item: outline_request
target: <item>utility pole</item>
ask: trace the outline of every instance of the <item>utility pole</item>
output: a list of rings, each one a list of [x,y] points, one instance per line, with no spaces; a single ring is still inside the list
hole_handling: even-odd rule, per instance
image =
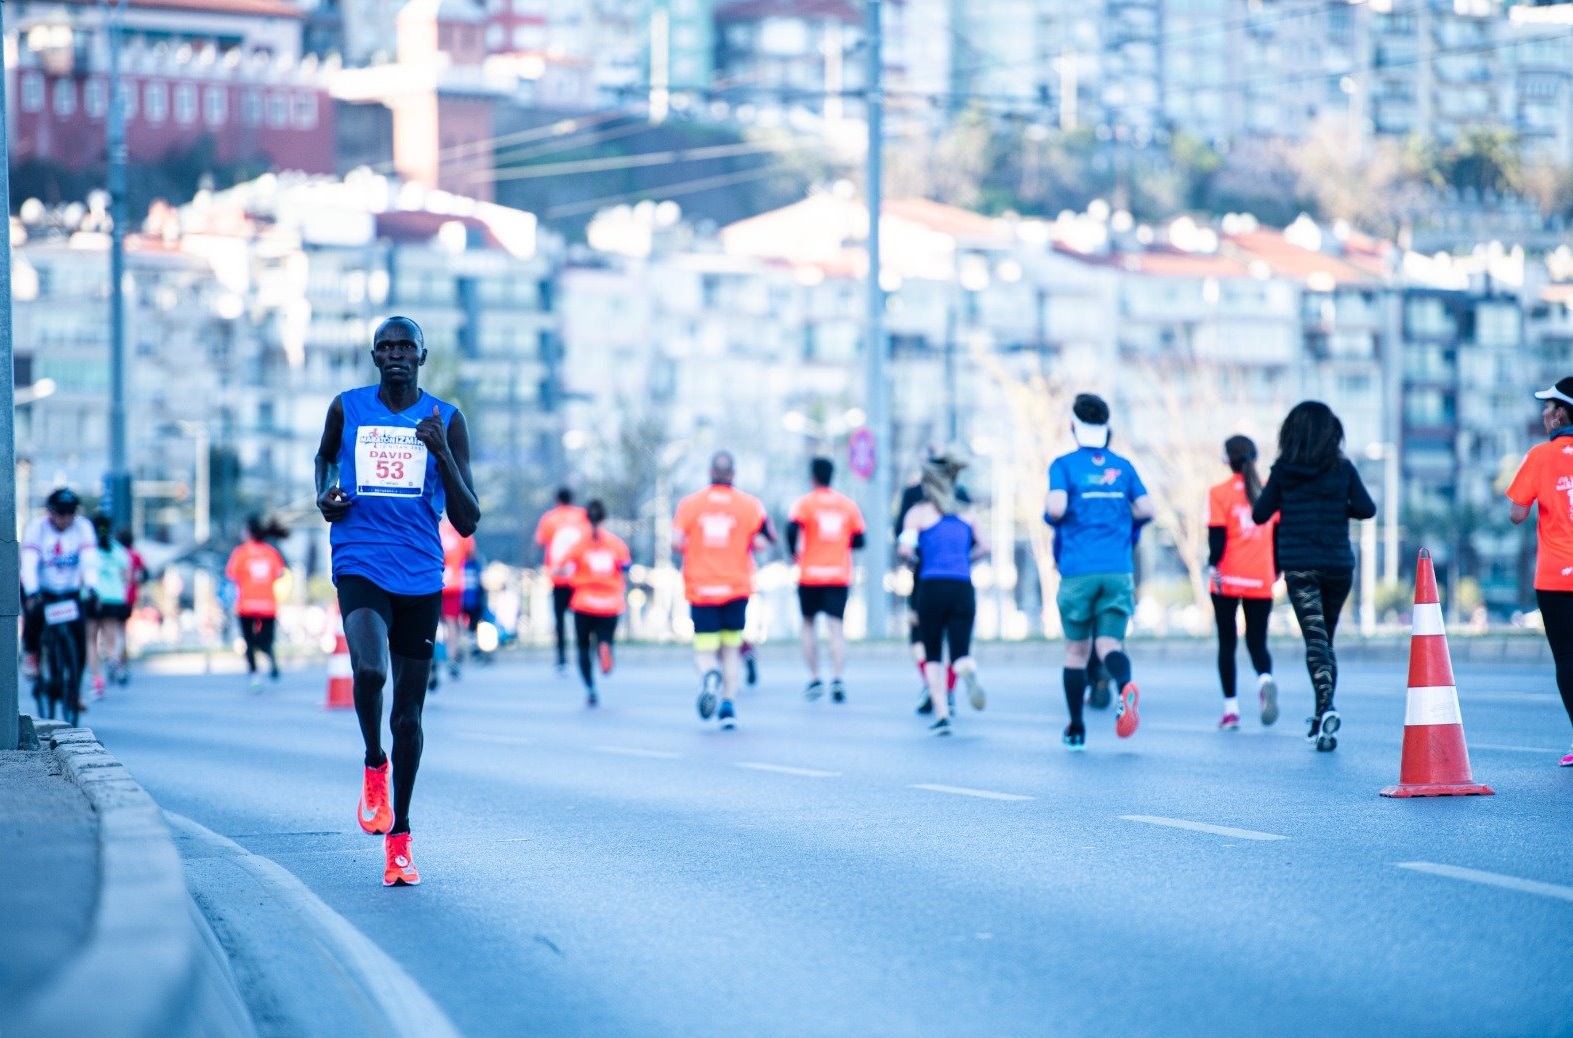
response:
[[[0,241],[0,421],[5,425],[0,437],[0,530],[0,621],[11,634],[0,639],[0,751],[20,748],[17,642],[15,635],[20,608],[19,555],[17,539],[17,489],[14,434],[15,430],[10,234]],[[6,114],[4,59],[0,53],[0,199],[9,214],[9,141]]]
[[[107,489],[111,499],[111,517],[116,527],[130,527],[132,514],[132,484],[127,455],[128,437],[127,423],[124,277],[124,233],[129,220],[127,190],[127,152],[124,99],[120,71],[125,0],[106,0],[107,15],[110,103],[107,122],[108,183],[111,222],[110,261],[110,470],[107,477]]]
[[[895,449],[886,366],[887,344],[884,323],[885,300],[880,278],[881,266],[882,159],[883,137],[882,51],[882,0],[866,0],[867,156],[866,161],[867,243],[867,319],[865,335],[865,370],[868,423],[875,439],[875,464],[869,486],[868,521],[872,534],[865,585],[868,637],[882,640],[888,633],[887,615],[888,596],[883,582],[892,556],[888,536],[891,526],[892,475]]]

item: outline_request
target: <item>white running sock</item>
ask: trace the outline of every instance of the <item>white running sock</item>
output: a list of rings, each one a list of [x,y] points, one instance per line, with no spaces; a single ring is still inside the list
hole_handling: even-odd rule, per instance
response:
[[[1224,700],[1224,710],[1226,714],[1239,714],[1239,706],[1237,697],[1226,697]]]

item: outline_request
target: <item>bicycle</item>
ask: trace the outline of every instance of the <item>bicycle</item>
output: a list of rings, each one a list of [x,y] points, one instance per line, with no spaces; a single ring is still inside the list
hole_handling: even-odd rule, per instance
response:
[[[78,726],[81,711],[80,692],[82,669],[78,642],[72,627],[82,621],[82,608],[78,595],[71,594],[63,596],[46,595],[42,607],[44,624],[40,636],[39,668],[33,694],[43,719],[54,720],[57,704],[61,705],[62,718],[72,727]]]

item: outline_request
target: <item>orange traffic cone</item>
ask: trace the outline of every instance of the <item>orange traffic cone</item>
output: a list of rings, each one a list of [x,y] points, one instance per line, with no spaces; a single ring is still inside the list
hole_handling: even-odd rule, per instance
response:
[[[1380,790],[1383,797],[1415,797],[1495,794],[1493,789],[1473,781],[1433,567],[1429,551],[1421,549],[1418,561],[1400,783]]]
[[[354,707],[352,668],[341,618],[334,612],[335,640],[333,652],[327,663],[327,693],[324,705],[326,709],[339,709]]]

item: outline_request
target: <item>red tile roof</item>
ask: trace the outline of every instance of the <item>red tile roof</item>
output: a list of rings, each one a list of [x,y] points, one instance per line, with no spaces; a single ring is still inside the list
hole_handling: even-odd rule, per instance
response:
[[[305,17],[302,9],[286,0],[127,0],[129,7],[137,8],[194,11],[208,13],[299,19]],[[97,6],[103,0],[58,0],[63,3],[84,6]]]
[[[1291,243],[1278,231],[1261,229],[1223,236],[1223,250],[1249,263],[1254,260],[1264,262],[1275,276],[1304,281],[1316,275],[1332,277],[1337,284],[1369,284],[1378,280],[1381,270],[1380,261],[1374,253],[1354,256],[1336,256],[1310,250]]]

